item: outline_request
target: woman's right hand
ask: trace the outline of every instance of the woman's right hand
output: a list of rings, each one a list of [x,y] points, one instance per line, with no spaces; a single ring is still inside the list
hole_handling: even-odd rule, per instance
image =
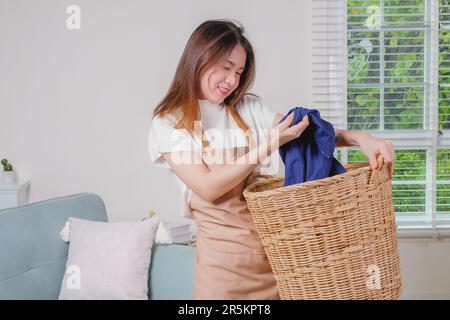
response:
[[[306,114],[301,121],[297,125],[290,126],[294,117],[294,113],[292,111],[283,121],[274,126],[271,130],[270,138],[272,146],[276,148],[281,146],[288,142],[289,142],[299,137],[309,125],[309,119]]]

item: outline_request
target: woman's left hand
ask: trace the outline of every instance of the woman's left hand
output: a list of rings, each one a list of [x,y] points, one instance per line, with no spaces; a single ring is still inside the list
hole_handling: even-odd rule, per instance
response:
[[[377,168],[378,164],[377,158],[381,154],[383,157],[385,163],[393,163],[395,158],[395,153],[393,144],[391,140],[377,138],[367,133],[362,133],[358,139],[358,143],[362,150],[364,154],[368,157],[370,165],[373,169]]]

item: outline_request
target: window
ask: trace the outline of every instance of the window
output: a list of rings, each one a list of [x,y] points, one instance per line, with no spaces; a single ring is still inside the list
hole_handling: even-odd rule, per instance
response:
[[[337,127],[349,130],[364,130],[375,136],[393,140],[396,147],[396,154],[393,184],[393,194],[397,223],[400,229],[430,234],[445,233],[450,226],[450,19],[450,0],[312,0],[312,11],[313,103],[321,112],[322,116]],[[335,154],[343,163],[368,160],[358,148],[339,148]]]

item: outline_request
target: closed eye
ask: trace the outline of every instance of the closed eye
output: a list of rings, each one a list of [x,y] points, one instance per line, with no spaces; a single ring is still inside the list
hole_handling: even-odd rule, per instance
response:
[[[227,70],[232,70],[228,67],[223,66],[224,69]],[[239,76],[243,74],[238,72],[237,72],[235,73],[239,75]]]

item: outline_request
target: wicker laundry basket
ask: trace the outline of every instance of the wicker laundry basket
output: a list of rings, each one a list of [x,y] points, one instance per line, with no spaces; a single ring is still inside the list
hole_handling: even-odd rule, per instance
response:
[[[289,186],[283,187],[284,177],[274,178],[251,184],[244,190],[244,194],[276,279],[281,299],[398,299],[401,291],[400,265],[392,199],[391,182],[393,171],[393,165],[384,163],[380,155],[379,160],[379,169],[372,170],[367,162],[344,165],[348,172],[331,177]]]

